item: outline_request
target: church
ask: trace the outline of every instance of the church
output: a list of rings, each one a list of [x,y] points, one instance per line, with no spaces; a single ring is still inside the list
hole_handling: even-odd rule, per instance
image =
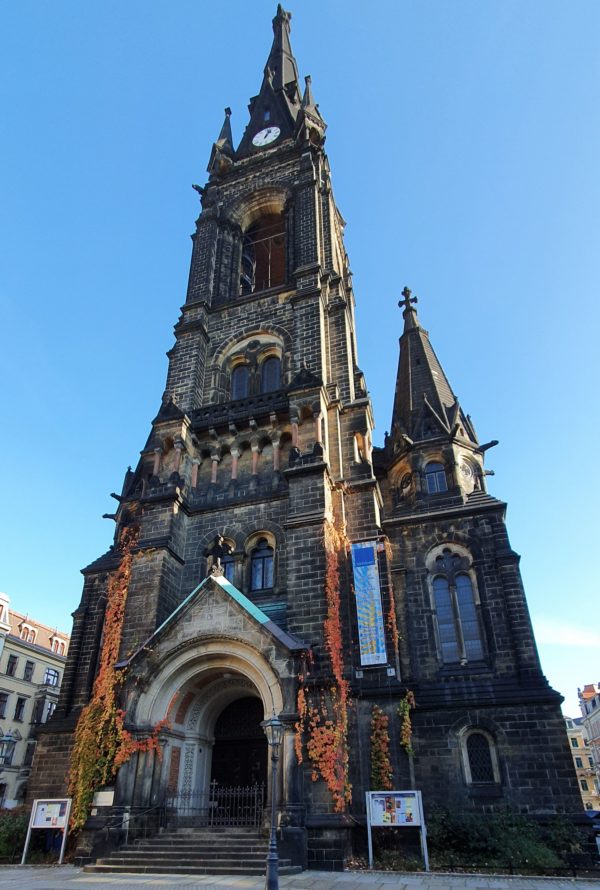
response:
[[[109,787],[108,808],[163,806],[175,824],[210,818],[232,826],[261,818],[274,801],[280,847],[297,866],[340,868],[352,849],[353,834],[365,821],[365,792],[376,788],[421,790],[425,811],[437,806],[484,814],[509,808],[532,815],[577,812],[581,807],[557,692],[551,689],[541,669],[519,569],[505,526],[505,504],[486,492],[485,453],[497,442],[479,442],[473,422],[460,405],[419,317],[416,297],[405,287],[398,314],[400,342],[392,420],[383,448],[373,447],[373,409],[357,355],[353,288],[344,241],[344,221],[335,204],[324,143],[326,126],[307,76],[301,84],[290,41],[290,14],[279,6],[273,21],[273,42],[243,137],[234,143],[229,108],[212,149],[193,240],[188,288],[170,352],[166,386],[135,470],[128,470],[116,500],[114,545],[86,568],[58,706],[51,721],[40,729],[28,796],[57,798],[86,784],[82,759],[93,745],[110,736],[114,744],[92,753],[105,781],[90,779],[82,799]],[[274,717],[283,724],[278,767],[273,782],[265,726]]]

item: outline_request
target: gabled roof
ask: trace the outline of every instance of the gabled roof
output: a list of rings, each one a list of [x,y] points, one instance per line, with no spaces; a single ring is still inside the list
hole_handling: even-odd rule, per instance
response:
[[[123,668],[135,660],[145,651],[152,648],[157,641],[192,608],[193,604],[207,591],[216,588],[230,598],[254,621],[264,630],[272,636],[278,643],[291,652],[299,652],[308,650],[310,646],[282,629],[257,606],[227,580],[224,576],[210,575],[201,582],[171,614],[135,652],[132,656],[118,663],[117,668]]]

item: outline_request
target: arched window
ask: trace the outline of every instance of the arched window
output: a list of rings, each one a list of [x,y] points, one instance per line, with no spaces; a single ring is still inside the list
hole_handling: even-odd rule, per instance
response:
[[[430,566],[430,570],[433,576],[432,591],[442,661],[446,664],[463,663],[484,659],[484,648],[473,582],[468,571],[470,564],[469,558],[445,548]]]
[[[272,588],[274,579],[274,553],[273,549],[265,538],[260,538],[251,554],[251,590],[255,591]]]
[[[230,583],[234,584],[235,566],[235,561],[233,555],[229,553],[223,557],[222,562],[222,566],[224,573],[225,577]]]
[[[443,464],[436,462],[429,462],[425,468],[425,481],[428,494],[434,494],[447,491],[447,482],[445,470]]]
[[[440,576],[433,579],[433,588],[440,643],[444,663],[462,662],[483,659],[483,652],[479,624],[470,576],[460,573],[454,579]]]
[[[461,742],[467,784],[500,784],[500,779],[497,752],[493,741],[488,733],[477,729],[465,732]]]
[[[275,356],[270,356],[262,363],[261,370],[261,380],[260,389],[261,393],[265,393],[274,391],[280,388],[281,382],[281,362],[279,358]]]
[[[246,398],[249,393],[249,368],[247,364],[242,364],[236,366],[233,370],[231,377],[231,396],[232,400]]]
[[[260,217],[245,233],[243,243],[240,276],[240,293],[246,294],[280,285],[285,282],[285,221],[282,213],[273,213]]]

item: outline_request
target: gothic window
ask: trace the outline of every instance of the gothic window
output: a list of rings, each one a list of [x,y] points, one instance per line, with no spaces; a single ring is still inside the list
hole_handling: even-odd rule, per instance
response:
[[[428,494],[434,494],[447,491],[447,482],[445,470],[443,464],[436,462],[429,462],[425,468],[425,481]]]
[[[249,367],[247,364],[241,364],[236,366],[233,370],[231,377],[231,396],[232,400],[246,398],[249,393],[249,380],[250,376]]]
[[[493,741],[489,735],[480,730],[474,730],[467,733],[463,741],[463,753],[467,783],[472,784],[494,784],[500,781],[496,752]]]
[[[272,588],[274,579],[274,553],[273,549],[265,538],[260,538],[251,553],[251,591],[257,591]]]
[[[222,566],[224,573],[225,577],[230,583],[234,584],[235,566],[235,561],[233,555],[229,553],[223,557],[222,562]]]
[[[285,221],[282,213],[264,215],[249,227],[244,236],[243,242],[240,278],[240,290],[242,295],[278,286],[285,282]]]
[[[443,663],[448,664],[481,660],[484,656],[484,652],[476,599],[471,577],[467,570],[469,563],[468,559],[446,549],[436,558],[431,570],[433,576],[432,585],[433,603],[437,625],[439,645]]]
[[[261,378],[260,389],[262,393],[272,392],[280,388],[281,382],[281,362],[279,358],[275,356],[271,356],[262,362],[261,371]]]

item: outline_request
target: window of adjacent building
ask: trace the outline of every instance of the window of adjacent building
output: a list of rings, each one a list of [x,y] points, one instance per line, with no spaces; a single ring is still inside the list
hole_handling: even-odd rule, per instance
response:
[[[54,713],[54,712],[56,708],[56,702],[50,701],[48,703],[46,715],[46,721],[50,719]]]
[[[581,790],[585,791],[589,791],[589,786],[587,780],[583,779],[580,779],[580,784]]]
[[[590,768],[594,768],[594,762],[592,756],[588,756],[589,766]]]
[[[429,462],[425,468],[425,481],[428,494],[434,494],[447,491],[447,481],[444,466],[438,462]]]
[[[249,366],[245,364],[241,364],[234,367],[231,377],[231,396],[232,400],[246,398],[249,394],[249,385],[250,373]]]
[[[43,721],[43,717],[46,700],[42,698],[40,698],[35,701],[32,719],[32,723],[37,724],[41,723]]]
[[[240,279],[240,291],[242,295],[281,285],[285,280],[285,223],[283,214],[268,214],[257,220],[246,232],[243,239]]]
[[[470,660],[479,660],[483,658],[483,650],[478,619],[471,580],[467,574],[459,574],[453,579],[455,584],[449,583],[448,577],[435,577],[433,583],[433,589],[442,659],[446,664]]]
[[[573,748],[579,748],[579,743],[577,739],[575,738],[571,738],[571,744]]]
[[[35,665],[36,664],[32,661],[27,660],[25,664],[23,676],[23,679],[27,681],[31,681],[32,679]]]
[[[0,692],[0,718],[5,718],[6,715],[8,698],[9,697],[8,693]]]
[[[66,651],[66,647],[65,642],[58,639],[59,638],[54,638],[52,642],[52,651],[57,654],[64,655]]]
[[[44,674],[43,684],[51,686],[57,686],[59,681],[59,672],[56,670],[51,668],[47,668]]]
[[[27,743],[26,749],[23,762],[23,766],[27,767],[32,765],[32,763],[36,745],[35,741]]]
[[[583,768],[583,762],[582,758],[577,756],[576,758],[575,756],[575,764],[577,768]]]
[[[275,356],[270,356],[262,363],[261,370],[261,393],[265,393],[274,391],[280,388],[281,382],[281,362],[279,358]]]
[[[14,719],[15,721],[22,722],[24,718],[24,715],[26,703],[26,699],[18,696],[15,708]]]
[[[257,543],[251,554],[251,589],[254,591],[272,588],[274,577],[274,555],[273,548],[270,546],[265,538],[261,538]]]
[[[6,672],[7,675],[13,677],[15,676],[18,662],[18,658],[16,655],[10,654],[8,658]]]

